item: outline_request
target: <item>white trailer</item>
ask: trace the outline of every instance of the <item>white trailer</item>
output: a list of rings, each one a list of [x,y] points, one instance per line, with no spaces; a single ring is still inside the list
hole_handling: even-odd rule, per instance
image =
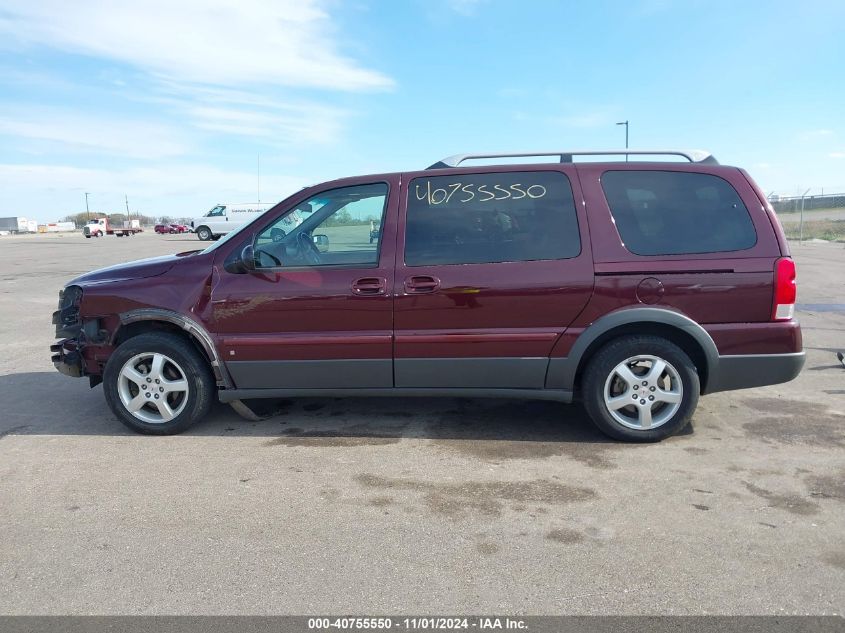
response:
[[[0,218],[0,230],[13,234],[22,233],[26,233],[30,231],[29,226],[29,221],[24,217],[13,216],[11,217],[4,217]]]
[[[48,224],[39,226],[39,232],[53,233],[60,232],[71,232],[76,230],[76,226],[74,222],[65,221],[65,222],[48,223]]]

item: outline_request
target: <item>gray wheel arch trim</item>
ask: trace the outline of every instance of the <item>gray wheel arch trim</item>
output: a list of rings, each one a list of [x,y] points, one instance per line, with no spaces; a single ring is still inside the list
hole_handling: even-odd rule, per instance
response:
[[[601,317],[586,328],[577,339],[566,358],[551,358],[546,381],[546,388],[573,390],[578,369],[589,346],[600,337],[615,328],[625,325],[636,323],[660,324],[676,328],[691,336],[699,345],[704,353],[707,365],[707,374],[710,378],[718,367],[719,357],[717,348],[712,338],[701,325],[681,313],[661,308],[641,307],[621,309]],[[702,390],[706,387],[702,383]]]
[[[211,360],[211,365],[215,380],[218,385],[230,389],[234,387],[224,365],[220,359],[211,336],[204,327],[192,319],[179,313],[169,310],[153,308],[142,308],[119,314],[121,326],[144,321],[162,321],[177,325],[188,333],[191,337],[197,341]],[[111,344],[114,344],[119,328],[112,337]]]

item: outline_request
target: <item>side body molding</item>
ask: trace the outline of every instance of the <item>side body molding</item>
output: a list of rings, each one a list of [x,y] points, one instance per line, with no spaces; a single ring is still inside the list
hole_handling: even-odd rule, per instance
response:
[[[211,360],[211,366],[217,385],[229,389],[233,388],[233,384],[218,354],[212,338],[204,327],[189,317],[170,310],[154,308],[143,308],[126,312],[119,315],[121,325],[144,321],[162,321],[174,324],[186,331],[192,338],[196,340]],[[116,332],[111,343],[114,344]]]
[[[545,385],[547,389],[556,389],[573,390],[576,375],[584,359],[584,355],[592,343],[615,328],[635,323],[656,324],[673,327],[692,337],[703,351],[707,366],[707,375],[712,376],[718,368],[719,358],[717,347],[709,334],[696,322],[682,314],[671,310],[649,307],[634,307],[621,309],[603,316],[594,322],[583,331],[565,358],[551,358]],[[702,392],[706,386],[702,383]]]

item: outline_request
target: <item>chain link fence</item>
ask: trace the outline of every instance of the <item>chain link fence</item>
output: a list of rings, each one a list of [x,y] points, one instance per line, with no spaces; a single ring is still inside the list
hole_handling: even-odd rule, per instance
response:
[[[803,198],[804,211],[826,209],[845,209],[845,193],[807,196]],[[797,213],[801,211],[802,199],[799,195],[794,197],[780,197],[775,200],[770,198],[770,202],[772,206],[777,213]]]

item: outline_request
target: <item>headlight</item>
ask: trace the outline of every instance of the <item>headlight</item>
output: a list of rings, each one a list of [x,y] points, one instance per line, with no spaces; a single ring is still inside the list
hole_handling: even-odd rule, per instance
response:
[[[78,306],[81,301],[83,291],[81,287],[73,285],[67,287],[59,292],[59,309],[62,310],[74,306]]]

